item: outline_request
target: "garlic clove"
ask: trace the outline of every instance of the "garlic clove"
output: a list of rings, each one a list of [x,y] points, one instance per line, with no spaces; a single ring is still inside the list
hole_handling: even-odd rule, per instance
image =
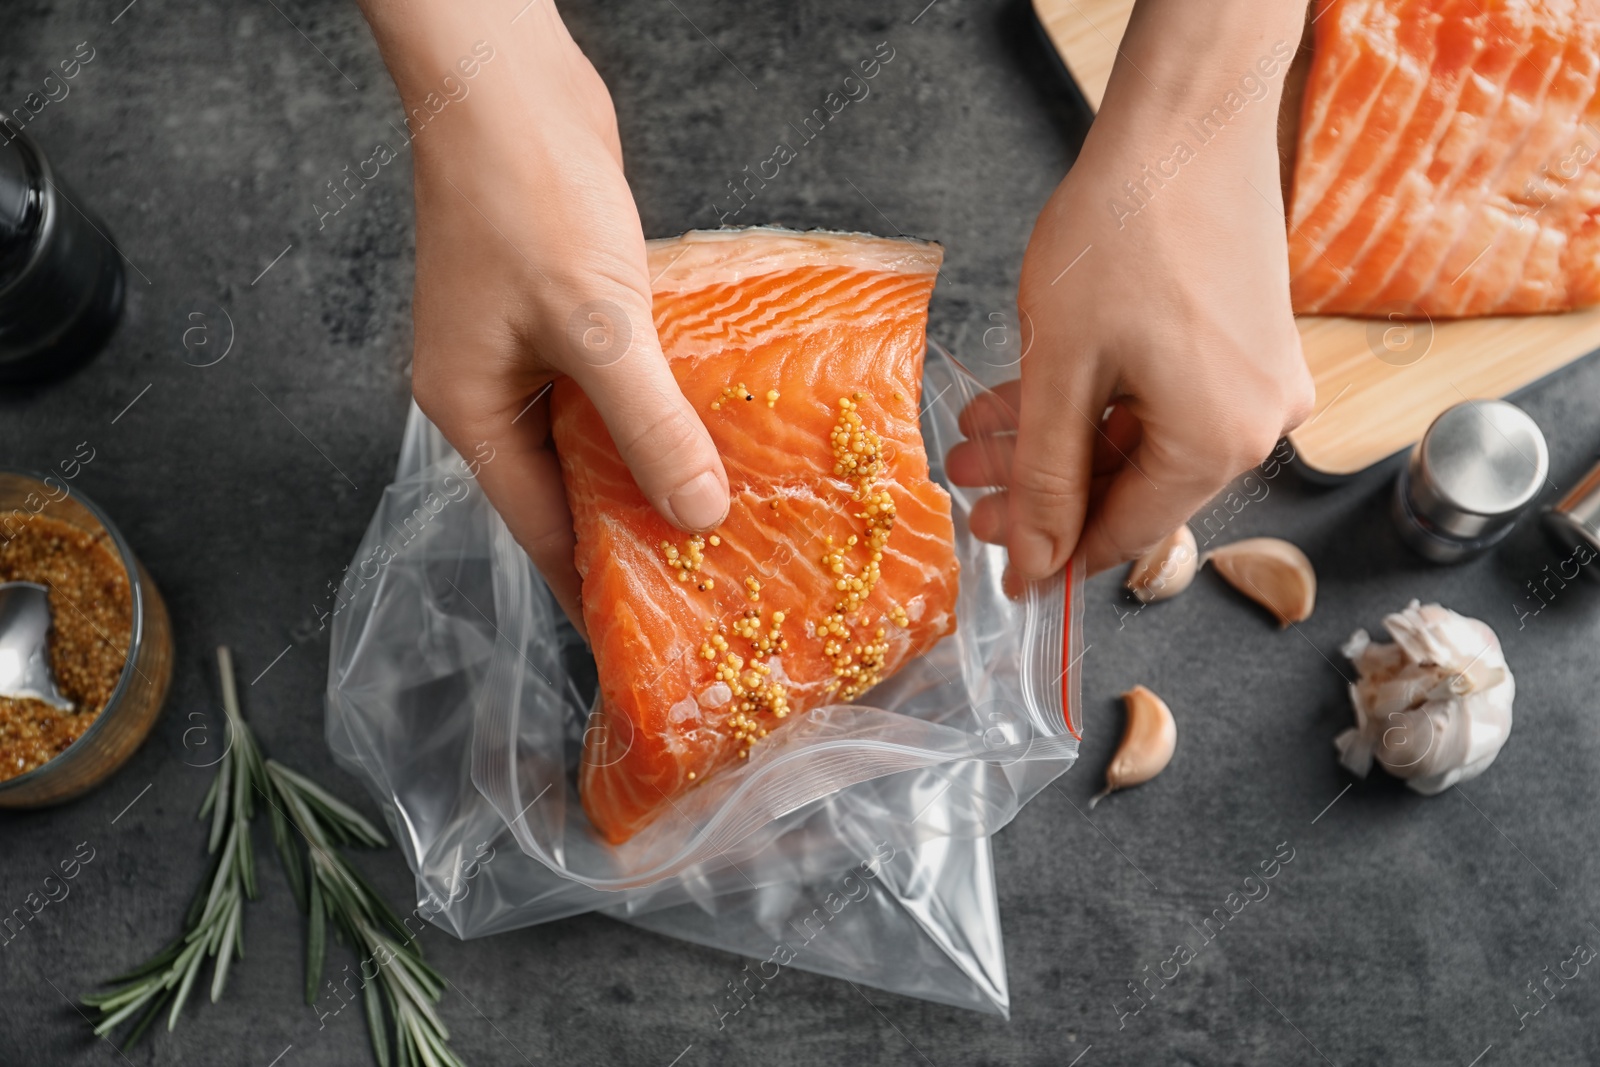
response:
[[[1192,582],[1198,568],[1199,558],[1195,537],[1186,524],[1179,527],[1131,564],[1125,586],[1143,603],[1152,603],[1170,598],[1185,590]]]
[[[1138,685],[1123,695],[1126,711],[1125,730],[1117,751],[1106,771],[1106,785],[1103,791],[1090,800],[1091,809],[1104,797],[1113,791],[1141,784],[1152,779],[1168,765],[1175,750],[1176,730],[1174,717],[1164,701],[1144,686]]]
[[[1278,538],[1256,537],[1222,546],[1203,557],[1201,563],[1212,562],[1220,575],[1238,590],[1267,608],[1284,627],[1306,620],[1313,611],[1316,591],[1316,578],[1312,563],[1296,545]]]

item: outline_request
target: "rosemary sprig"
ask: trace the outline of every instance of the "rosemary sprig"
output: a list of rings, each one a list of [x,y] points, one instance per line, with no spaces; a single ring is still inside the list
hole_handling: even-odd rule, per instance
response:
[[[233,683],[231,657],[225,647],[217,653],[223,680],[225,713],[231,741],[197,817],[211,820],[208,851],[212,856],[209,872],[196,893],[184,923],[185,933],[138,968],[110,980],[112,991],[82,997],[84,1004],[100,1009],[102,1017],[93,1032],[102,1037],[141,1011],[145,1012],[126,1039],[124,1049],[134,1045],[165,1005],[171,1004],[166,1027],[172,1031],[206,957],[214,957],[210,997],[214,1004],[223,992],[233,955],[243,956],[242,918],[244,901],[258,896],[250,829],[255,791],[267,783],[267,773],[252,733],[243,725]]]
[[[314,1004],[323,969],[326,922],[330,919],[362,956],[358,969],[373,1051],[381,1067],[390,1067],[391,1059],[383,1022],[386,1013],[394,1028],[394,1063],[401,1067],[464,1067],[447,1044],[448,1030],[433,1008],[445,989],[445,980],[423,960],[419,948],[397,915],[335,848],[336,844],[384,845],[384,838],[365,818],[301,775],[270,759],[266,769],[286,814],[305,846],[305,866],[310,872],[307,895],[310,924],[307,958],[306,999]],[[286,869],[300,862],[285,859]]]
[[[212,820],[208,848],[213,857],[209,874],[196,893],[179,938],[136,969],[109,981],[112,991],[84,996],[82,1002],[101,1010],[95,1033],[103,1037],[143,1011],[123,1046],[125,1051],[139,1039],[164,1006],[170,1004],[168,1030],[174,1027],[206,956],[215,957],[210,1000],[219,1000],[233,955],[243,957],[242,918],[244,900],[258,896],[250,830],[256,792],[267,802],[279,860],[301,911],[308,915],[305,1000],[314,1005],[325,965],[327,925],[361,952],[361,990],[374,1055],[382,1067],[465,1067],[448,1045],[448,1030],[433,1008],[445,989],[445,980],[422,959],[419,946],[393,910],[337,849],[341,846],[384,847],[387,839],[371,822],[308,778],[263,755],[240,712],[230,651],[224,646],[217,653],[230,744],[198,815]],[[393,1056],[385,1029],[385,1017],[394,1026]]]

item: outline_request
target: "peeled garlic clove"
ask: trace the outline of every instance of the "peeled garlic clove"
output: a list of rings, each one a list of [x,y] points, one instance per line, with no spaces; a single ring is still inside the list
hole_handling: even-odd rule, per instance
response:
[[[1185,590],[1191,583],[1197,571],[1199,560],[1197,546],[1192,532],[1187,525],[1182,525],[1132,563],[1125,585],[1142,603],[1151,603],[1167,599]]]
[[[1124,734],[1117,751],[1107,769],[1105,789],[1089,801],[1091,809],[1104,797],[1113,791],[1147,782],[1161,772],[1171,760],[1176,745],[1176,729],[1174,717],[1165,702],[1141,684],[1123,695],[1126,709],[1126,722]]]
[[[1237,589],[1267,608],[1284,627],[1305,620],[1313,611],[1316,589],[1316,577],[1311,562],[1297,546],[1277,538],[1257,537],[1222,546],[1207,554],[1200,563],[1212,562],[1220,575]]]

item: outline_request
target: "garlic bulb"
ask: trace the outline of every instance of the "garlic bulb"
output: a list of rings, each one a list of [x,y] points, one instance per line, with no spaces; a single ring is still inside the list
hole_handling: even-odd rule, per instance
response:
[[[1357,724],[1334,740],[1343,767],[1364,778],[1374,760],[1417,792],[1429,796],[1481,774],[1494,760],[1511,730],[1515,684],[1494,631],[1486,624],[1434,604],[1422,605],[1414,599],[1404,611],[1385,617],[1384,624],[1395,643],[1373,643],[1365,630],[1357,630],[1341,650],[1356,666],[1360,680],[1349,688]]]
[[[1288,541],[1270,537],[1254,537],[1219,547],[1206,555],[1200,563],[1211,562],[1219,574],[1238,590],[1268,609],[1283,627],[1303,621],[1313,612],[1316,590],[1316,578],[1314,568],[1301,549]]]
[[[1123,738],[1106,772],[1106,784],[1104,790],[1089,801],[1091,809],[1104,797],[1113,791],[1144,783],[1155,777],[1169,764],[1175,749],[1176,729],[1174,717],[1164,701],[1143,685],[1137,685],[1124,695],[1126,722]]]
[[[1143,603],[1152,603],[1167,599],[1183,591],[1192,583],[1198,567],[1198,551],[1194,536],[1190,528],[1184,523],[1131,564],[1125,586]]]

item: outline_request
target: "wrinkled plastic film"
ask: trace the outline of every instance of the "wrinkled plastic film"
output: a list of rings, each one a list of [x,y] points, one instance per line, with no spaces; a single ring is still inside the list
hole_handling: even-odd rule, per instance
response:
[[[592,671],[583,670],[583,650],[527,558],[437,431],[413,409],[396,475],[362,541],[333,630],[328,732],[335,754],[377,797],[417,877],[419,899],[442,905],[425,917],[466,938],[595,909],[694,941],[754,955],[786,925],[785,908],[814,915],[804,904],[866,858],[888,856],[851,924],[872,921],[873,936],[812,937],[792,965],[938,1001],[1004,1013],[1007,999],[987,839],[1077,757],[1081,570],[1032,586],[1018,602],[1003,594],[1004,552],[970,537],[965,519],[982,490],[951,489],[961,575],[956,631],[852,705],[834,705],[794,718],[755,747],[749,760],[717,772],[623,846],[606,845],[587,825],[574,785],[592,700]],[[935,477],[942,481],[942,456],[961,439],[957,417],[985,388],[940,349],[931,348],[925,372],[923,431]]]

